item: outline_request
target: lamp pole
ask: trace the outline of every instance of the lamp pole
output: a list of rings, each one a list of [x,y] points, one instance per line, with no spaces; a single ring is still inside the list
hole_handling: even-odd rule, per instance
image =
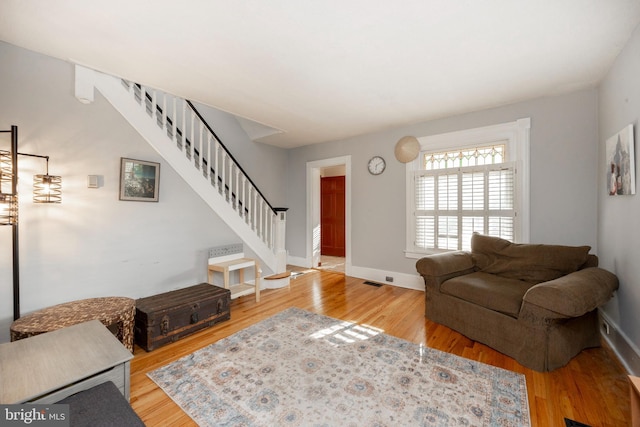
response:
[[[20,288],[19,255],[18,215],[16,213],[16,219],[12,225],[13,253],[13,308],[14,320],[17,320],[20,316]],[[12,178],[12,193],[16,199],[16,210],[18,203],[17,196],[18,164],[17,160],[18,152],[18,130],[17,126],[13,125],[11,127],[11,148]]]

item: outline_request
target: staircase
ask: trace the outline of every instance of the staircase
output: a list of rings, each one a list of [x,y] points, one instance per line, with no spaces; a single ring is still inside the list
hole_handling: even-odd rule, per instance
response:
[[[277,274],[286,272],[286,252],[284,248],[286,209],[272,207],[192,104],[187,100],[76,65],[75,96],[83,103],[93,102],[94,88],[98,90],[167,162],[221,218],[261,260],[261,264]]]

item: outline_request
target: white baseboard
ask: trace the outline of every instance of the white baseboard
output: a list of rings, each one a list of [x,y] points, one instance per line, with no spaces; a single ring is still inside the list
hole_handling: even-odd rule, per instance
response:
[[[311,268],[312,266],[312,262],[310,259],[288,255],[287,258],[287,264],[293,265],[298,267],[307,268]]]
[[[600,331],[603,338],[612,349],[619,360],[629,374],[636,376],[640,376],[640,351],[635,345],[618,326],[602,310],[598,310],[600,318]],[[604,321],[609,325],[608,332],[604,326]]]
[[[416,273],[415,275],[396,272],[392,272],[388,270],[381,270],[364,267],[360,267],[351,265],[353,266],[344,266],[349,276],[400,287],[424,291],[424,283],[423,278]],[[305,268],[311,268],[312,261],[306,258],[290,256],[289,254],[287,261],[288,264]],[[387,281],[386,277],[392,277],[393,281]]]
[[[351,266],[351,276],[399,287],[424,291],[424,282],[422,276],[396,272],[391,272],[387,270],[381,270],[364,267]],[[386,277],[391,277],[394,281],[387,281]]]

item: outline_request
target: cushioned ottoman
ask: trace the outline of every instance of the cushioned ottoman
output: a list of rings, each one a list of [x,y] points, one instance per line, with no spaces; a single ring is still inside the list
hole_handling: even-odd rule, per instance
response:
[[[75,427],[85,426],[88,427],[111,427],[115,426],[130,427],[145,426],[145,425],[131,407],[127,401],[113,382],[105,382],[87,390],[77,393],[62,400],[56,403],[69,405],[70,421],[70,426]]]

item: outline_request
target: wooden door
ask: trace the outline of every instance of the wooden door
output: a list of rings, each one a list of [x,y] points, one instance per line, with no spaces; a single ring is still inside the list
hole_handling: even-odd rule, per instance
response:
[[[321,230],[321,255],[345,257],[345,176],[336,176],[321,178],[321,216],[320,220]]]

